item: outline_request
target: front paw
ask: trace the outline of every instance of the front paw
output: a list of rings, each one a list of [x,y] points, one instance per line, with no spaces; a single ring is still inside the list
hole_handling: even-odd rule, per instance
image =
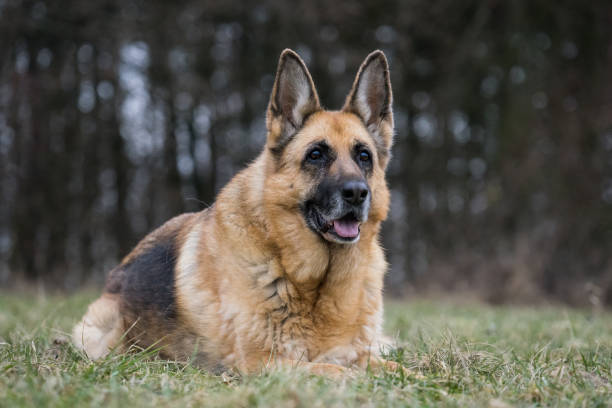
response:
[[[400,374],[400,373],[405,377],[412,377],[418,379],[424,379],[425,377],[420,373],[413,370],[407,368],[401,364],[393,361],[377,358],[369,361],[368,367],[377,373],[386,372],[390,372]]]
[[[336,380],[347,378],[352,376],[350,371],[348,368],[338,365],[334,364],[322,363],[311,363],[307,368],[311,374],[318,375],[330,378]]]
[[[359,358],[357,351],[353,347],[347,346],[339,346],[335,347],[320,355],[313,361],[317,363],[324,363],[338,365],[346,367],[350,367],[356,364]]]

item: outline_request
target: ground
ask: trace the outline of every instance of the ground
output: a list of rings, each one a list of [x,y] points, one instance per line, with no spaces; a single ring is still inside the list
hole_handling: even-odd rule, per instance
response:
[[[386,332],[396,339],[398,348],[388,356],[410,368],[412,374],[384,373],[357,373],[343,380],[333,380],[297,372],[277,372],[251,376],[227,375],[215,376],[186,364],[155,359],[154,350],[113,356],[99,362],[90,362],[66,341],[70,328],[82,314],[95,293],[85,292],[67,297],[0,292],[0,407],[36,406],[253,406],[295,407],[360,406],[484,406],[495,407],[518,406],[612,406],[612,313],[599,310],[575,310],[563,307],[490,306],[464,301],[432,300],[392,301],[386,304]]]

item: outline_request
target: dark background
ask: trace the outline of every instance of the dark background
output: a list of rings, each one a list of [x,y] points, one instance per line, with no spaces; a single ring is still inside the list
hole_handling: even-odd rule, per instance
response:
[[[391,266],[386,291],[398,295],[430,293],[470,293],[493,302],[536,302],[546,299],[580,305],[611,305],[612,297],[612,1],[473,1],[431,0],[348,2],[318,1],[183,1],[83,0],[40,1],[0,0],[0,285],[7,287],[23,282],[67,290],[102,282],[105,274],[144,234],[179,212],[200,210],[213,202],[218,189],[260,152],[265,139],[264,114],[279,53],[286,46],[295,49],[307,61],[325,107],[339,109],[362,59],[375,48],[384,50],[391,64],[397,137],[388,177],[393,194],[391,216],[385,224],[383,240]]]

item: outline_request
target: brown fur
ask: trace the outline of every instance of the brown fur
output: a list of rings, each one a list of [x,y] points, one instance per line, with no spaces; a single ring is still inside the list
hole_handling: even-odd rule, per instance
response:
[[[84,318],[74,329],[73,341],[93,359],[103,357],[113,348],[133,343],[143,347],[160,344],[164,356],[176,359],[195,358],[198,363],[212,369],[233,367],[245,372],[255,372],[270,365],[301,365],[315,373],[338,374],[346,367],[385,363],[378,357],[383,341],[381,330],[383,306],[382,299],[383,275],[387,267],[378,240],[380,224],[387,216],[389,195],[384,176],[392,140],[391,88],[386,60],[381,52],[372,53],[363,64],[342,111],[322,111],[311,77],[297,54],[287,50],[282,54],[267,117],[268,133],[266,147],[252,164],[232,179],[220,193],[214,206],[200,213],[180,215],[150,234],[110,273],[104,295],[90,306]],[[322,138],[338,154],[329,171],[330,176],[360,174],[361,170],[349,152],[357,140],[373,152],[373,166],[367,177],[372,199],[367,221],[362,224],[359,241],[353,244],[341,244],[327,241],[307,227],[300,205],[316,187],[316,178],[302,168],[301,163],[308,145]],[[285,86],[298,77],[298,86],[311,91],[300,94]],[[293,110],[299,97],[305,95],[309,100]],[[159,282],[170,279],[165,286]]]

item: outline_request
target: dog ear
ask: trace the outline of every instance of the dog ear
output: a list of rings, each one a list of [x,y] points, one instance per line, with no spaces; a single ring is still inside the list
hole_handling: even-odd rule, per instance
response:
[[[360,117],[374,138],[381,153],[388,154],[392,144],[393,132],[392,96],[389,69],[386,57],[382,51],[378,50],[368,55],[362,64],[357,74],[342,111],[354,113]]]
[[[304,63],[297,53],[289,49],[286,49],[281,53],[267,113],[268,143],[273,150],[280,150],[302,126],[306,118],[311,114],[321,109],[318,96],[310,74]]]

